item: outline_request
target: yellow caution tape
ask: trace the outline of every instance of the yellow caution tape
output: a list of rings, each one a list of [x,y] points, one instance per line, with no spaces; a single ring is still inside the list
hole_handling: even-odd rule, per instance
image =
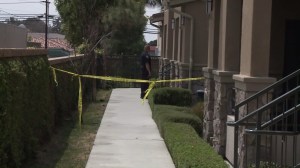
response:
[[[82,91],[81,78],[99,79],[101,80],[112,81],[121,82],[140,83],[150,83],[148,88],[145,92],[145,97],[144,95],[143,102],[144,102],[146,98],[154,87],[155,87],[156,83],[173,82],[175,82],[192,81],[205,79],[203,77],[195,78],[178,79],[166,80],[148,80],[136,79],[132,79],[116,77],[103,76],[85,75],[81,75],[71,72],[56,68],[55,68],[51,66],[50,68],[52,69],[53,73],[54,80],[56,84],[57,87],[58,85],[58,84],[56,76],[56,71],[62,72],[73,76],[78,77],[79,84],[78,103],[79,123],[79,124],[81,128],[82,116]]]
[[[55,69],[52,68],[53,76],[54,80],[56,84],[56,86],[58,86],[57,77],[56,78],[56,73]]]

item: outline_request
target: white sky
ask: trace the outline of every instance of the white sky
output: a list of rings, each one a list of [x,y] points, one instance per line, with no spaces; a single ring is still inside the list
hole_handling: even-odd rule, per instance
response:
[[[43,15],[45,12],[45,3],[42,3],[43,0],[0,0],[0,14],[8,14],[6,13],[13,14],[38,14]],[[49,0],[50,3],[49,8],[49,14],[52,15],[58,15],[58,13],[54,4],[54,0]],[[150,17],[152,14],[160,12],[160,8],[146,8],[146,13],[145,15]],[[158,39],[157,38],[157,34],[144,34],[145,39],[147,42]],[[148,23],[146,29],[147,30],[152,29],[150,30],[157,29]],[[18,2],[22,2],[24,3],[16,4],[4,4],[7,3],[20,3]],[[30,3],[33,2],[35,3]]]

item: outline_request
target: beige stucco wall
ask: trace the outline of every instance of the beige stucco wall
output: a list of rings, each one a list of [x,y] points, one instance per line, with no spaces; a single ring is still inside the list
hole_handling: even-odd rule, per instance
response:
[[[206,3],[199,1],[195,1],[197,2],[186,4],[183,8],[184,12],[194,17],[194,25],[193,46],[193,64],[196,65],[206,66],[207,65],[208,43],[208,17],[206,13]],[[190,29],[190,23],[187,18],[186,20],[188,21],[185,27],[184,39],[187,39],[183,42],[185,42],[184,48],[185,48],[184,52],[185,62],[188,63],[189,59],[185,59],[190,57],[189,56],[189,49]]]
[[[220,0],[215,0],[215,2],[213,4],[213,8],[211,13],[209,17],[208,24],[208,65],[207,67],[211,69],[217,69],[218,67],[218,62],[219,44],[219,34],[220,16]]]
[[[230,0],[222,0],[221,2],[220,15],[220,21],[219,44],[219,50],[218,65],[218,69],[224,71],[228,71],[239,72],[240,64],[240,47],[241,37],[240,35],[241,29],[242,1]]]
[[[27,44],[27,29],[18,27],[17,26],[0,23],[0,48],[26,48]]]
[[[263,0],[265,1],[259,0],[244,0],[243,3],[242,26],[241,39],[241,57],[240,74],[243,75],[257,77],[267,77],[269,74],[269,67],[270,45],[271,23],[271,18],[272,0]]]
[[[168,10],[167,9],[164,13],[164,58],[168,58],[170,61],[173,57],[172,55],[173,49],[173,31],[171,27],[171,24],[173,16],[173,12]]]
[[[272,15],[272,23],[271,40],[270,61],[270,76],[278,78],[281,78],[283,73],[284,65],[284,58],[285,38],[285,26],[286,20],[300,20],[300,12],[299,8],[300,4],[300,1],[290,0],[273,0]]]

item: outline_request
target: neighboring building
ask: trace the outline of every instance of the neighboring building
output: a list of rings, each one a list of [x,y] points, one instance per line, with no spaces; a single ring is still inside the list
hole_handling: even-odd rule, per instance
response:
[[[160,29],[161,33],[158,39],[159,50],[161,54],[160,67],[163,75],[160,77],[165,79],[174,78],[187,78],[191,77],[202,76],[202,68],[207,65],[207,55],[208,21],[208,17],[205,12],[206,5],[202,1],[196,0],[184,0],[178,1],[164,1],[163,11],[162,13],[154,14],[150,19],[150,23]],[[192,89],[194,93],[197,89],[202,89],[200,82],[190,82],[188,86],[186,83],[177,83],[174,85]],[[163,72],[166,70],[171,72]]]
[[[65,38],[65,35],[54,33],[48,33],[48,47],[49,53],[48,51],[48,56],[52,57],[61,56],[65,56],[69,55],[75,50],[73,49],[72,49],[70,45]],[[31,45],[38,46],[35,44],[40,44],[39,46],[42,48],[46,47],[45,46],[45,34],[43,33],[28,33],[29,44]]]
[[[204,65],[203,72],[205,79],[205,95],[203,137],[207,142],[211,143],[217,152],[229,160],[233,165],[234,161],[233,155],[234,151],[233,128],[227,127],[226,123],[229,117],[235,121],[232,110],[234,106],[278,80],[290,74],[300,68],[300,1],[295,0],[176,0],[164,0],[164,18],[159,20],[154,15],[152,23],[163,22],[161,29],[162,43],[161,47],[163,60],[161,61],[162,67],[170,62],[179,68],[180,78],[203,76],[201,70]],[[238,134],[237,145],[235,149],[238,153],[235,167],[247,167],[256,160],[260,160],[280,165],[284,167],[290,165],[295,166],[300,163],[300,145],[299,126],[293,126],[294,132],[273,127],[273,130],[265,130],[252,136],[246,135],[245,128],[252,128],[245,125],[236,127]],[[290,109],[292,101],[295,107],[299,105],[296,95],[294,98],[281,103],[281,106],[263,111],[265,116],[264,121],[260,121],[255,117],[251,117],[252,127],[256,126],[253,132],[260,127],[257,123],[272,123],[273,118],[285,113],[285,109]],[[255,112],[275,98],[278,91],[273,90],[250,104],[241,107],[236,115],[241,119],[245,118],[251,112]],[[298,110],[290,119],[281,119],[282,123],[281,128],[290,121],[295,124],[299,123],[300,115]],[[299,86],[299,77],[281,88],[279,96],[290,90],[291,85]],[[191,28],[191,17],[195,21],[194,29]],[[187,76],[189,64],[193,73]],[[193,85],[192,89],[200,87]],[[170,75],[170,78],[177,78],[173,76]],[[194,48],[189,51],[189,47]],[[191,31],[194,35],[190,36]]]
[[[28,30],[22,26],[20,27],[13,25],[8,24],[0,23],[0,48],[26,48],[27,46],[27,34]]]

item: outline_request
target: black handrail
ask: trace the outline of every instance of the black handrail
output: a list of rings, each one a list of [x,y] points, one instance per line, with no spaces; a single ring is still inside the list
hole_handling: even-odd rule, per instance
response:
[[[262,123],[261,119],[262,115],[261,113],[266,110],[273,106],[277,103],[283,100],[292,95],[296,92],[299,92],[299,88],[300,86],[295,87],[291,90],[287,92],[279,97],[271,101],[259,108],[257,103],[257,109],[243,117],[244,118],[239,119],[239,110],[242,106],[247,105],[252,101],[256,99],[257,101],[259,97],[260,97],[265,94],[268,94],[273,90],[273,91],[281,86],[286,83],[287,85],[290,80],[291,79],[297,77],[297,85],[299,85],[298,80],[299,82],[300,69],[296,71],[272,84],[241,102],[236,105],[233,110],[235,118],[235,122],[227,122],[228,127],[229,126],[234,126],[234,166],[237,167],[238,161],[238,140],[239,126],[243,125],[244,126],[249,126],[249,124],[244,122],[254,115],[258,115],[258,119],[256,123],[256,130],[247,130],[247,133],[257,133],[256,135],[256,142],[260,143],[261,138],[261,134],[263,134],[262,128],[263,129],[278,122],[279,120],[288,116],[293,112],[300,107],[296,106],[293,110],[289,110],[285,112],[281,115],[277,116],[268,122]],[[259,162],[256,162],[256,166],[259,166]],[[257,144],[257,150],[261,150],[260,149]],[[257,154],[256,158],[259,159],[259,157]],[[268,99],[268,95],[267,95],[267,99]]]
[[[288,80],[300,74],[300,69],[283,78],[274,83],[253,95],[246,99],[241,102],[234,107],[238,108],[246,104],[250,101],[251,101],[260,96],[264,94],[278,86],[284,83]]]
[[[275,104],[276,103],[281,101],[285,99],[290,96],[295,94],[295,92],[300,91],[300,86],[297,87],[284,94],[277,98],[273,100],[261,107],[243,117],[243,118],[233,122],[234,121],[227,122],[228,127],[229,126],[233,126],[238,125],[244,121],[249,119],[251,117],[259,113],[264,111]]]
[[[268,127],[271,126],[279,121],[283,118],[285,118],[291,115],[292,115],[295,110],[299,110],[300,108],[300,104],[298,104],[298,105],[281,114],[280,114],[272,119],[273,120],[270,120],[261,125],[262,130],[263,129]]]

